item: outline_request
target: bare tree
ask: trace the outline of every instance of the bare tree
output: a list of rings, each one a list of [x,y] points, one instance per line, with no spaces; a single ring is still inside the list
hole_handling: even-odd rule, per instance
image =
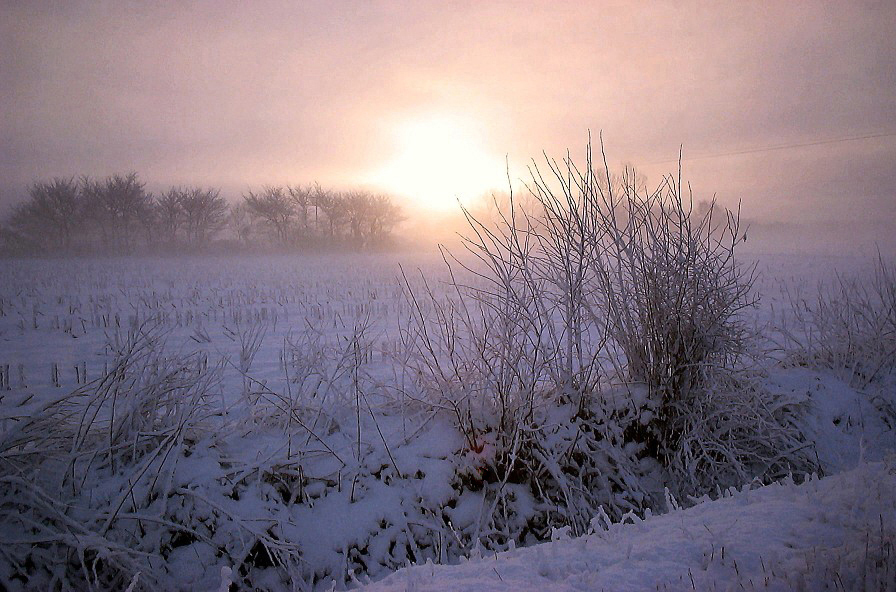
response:
[[[228,205],[225,199],[220,197],[219,190],[213,189],[187,188],[180,192],[180,199],[183,212],[187,241],[194,246],[203,246],[223,229],[227,219]]]
[[[114,175],[101,182],[83,178],[82,187],[85,203],[85,212],[98,228],[104,246],[116,253],[131,253],[136,245],[134,238],[144,222],[152,211],[152,196],[145,191],[144,183],[140,182],[136,173],[124,175]]]
[[[253,217],[250,208],[244,203],[231,206],[227,221],[227,225],[232,233],[235,234],[239,243],[245,246],[249,244],[254,231]]]
[[[286,189],[296,209],[298,232],[300,239],[306,239],[311,235],[310,220],[310,211],[313,206],[313,197],[316,187],[299,185],[293,186],[288,185]]]
[[[344,205],[345,199],[343,194],[335,191],[323,189],[317,186],[313,196],[315,206],[324,217],[327,229],[326,234],[331,241],[336,241],[342,232],[344,225],[349,221],[349,215]]]
[[[388,195],[382,194],[376,194],[371,196],[369,203],[369,214],[368,219],[370,240],[375,243],[381,242],[390,235],[395,226],[405,219],[400,208]]]
[[[313,208],[314,218],[314,224],[315,230],[318,235],[324,235],[323,225],[321,218],[322,213],[326,217],[323,206],[329,202],[332,191],[323,188],[319,183],[314,183],[310,196],[311,204]]]
[[[111,241],[111,217],[103,201],[101,182],[84,175],[80,180],[81,196],[82,194],[85,226],[96,235],[102,247],[106,249]]]
[[[179,241],[178,232],[184,224],[185,214],[183,208],[180,189],[172,188],[162,194],[156,199],[154,208],[156,212],[156,219],[159,231],[164,240],[169,244],[174,244]]]
[[[261,192],[257,193],[250,191],[244,196],[244,203],[251,215],[264,221],[272,229],[279,244],[288,246],[291,236],[291,226],[296,213],[295,205],[283,187],[270,187],[263,188]]]
[[[41,250],[52,251],[70,249],[80,224],[80,217],[82,213],[81,196],[75,179],[56,178],[49,182],[35,182],[29,190],[29,199],[14,210],[9,221],[12,230],[28,243]]]
[[[402,218],[400,209],[389,196],[382,194],[377,194],[364,190],[356,190],[342,194],[342,203],[347,215],[348,225],[351,240],[357,245],[371,245],[380,243],[388,236],[392,229]]]
[[[360,190],[355,190],[344,193],[340,195],[343,209],[346,215],[348,225],[349,237],[355,245],[361,245],[365,243],[366,239],[366,224],[369,213],[370,205],[370,193]]]

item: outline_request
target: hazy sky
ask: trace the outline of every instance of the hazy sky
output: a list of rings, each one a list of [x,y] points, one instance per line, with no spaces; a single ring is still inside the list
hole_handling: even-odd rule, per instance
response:
[[[0,17],[0,199],[18,199],[31,181],[48,177],[138,171],[151,189],[186,183],[219,186],[230,199],[259,184],[319,182],[339,186],[366,184],[440,204],[503,183],[506,154],[513,178],[525,176],[525,160],[542,153],[580,155],[590,129],[603,134],[611,164],[634,163],[653,181],[673,168],[680,144],[687,157],[728,155],[684,162],[684,174],[700,198],[716,193],[725,204],[742,200],[746,216],[766,223],[810,222],[820,228],[835,228],[842,219],[879,237],[896,232],[896,135],[800,147],[792,145],[896,132],[896,4],[891,2],[476,2],[215,2],[5,2]],[[788,149],[751,151],[785,145]]]

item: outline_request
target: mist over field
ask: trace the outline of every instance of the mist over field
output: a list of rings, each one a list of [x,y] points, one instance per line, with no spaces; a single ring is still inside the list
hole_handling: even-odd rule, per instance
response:
[[[354,7],[339,3],[161,6],[84,2],[62,6],[21,3],[4,7],[0,40],[3,151],[0,155],[0,214],[27,199],[32,183],[85,175],[97,179],[136,172],[155,197],[172,187],[213,187],[231,206],[265,186],[318,184],[333,190],[363,189],[394,196],[409,217],[408,231],[428,229],[455,205],[530,179],[526,167],[532,158],[561,157],[568,150],[580,162],[589,131],[602,134],[612,171],[633,164],[654,188],[665,174],[677,173],[678,152],[697,201],[716,197],[730,209],[740,204],[769,249],[832,251],[882,243],[892,246],[896,177],[893,166],[896,81],[894,77],[896,10],[887,2],[819,2],[708,7],[700,3],[507,4],[502,2],[407,5],[383,1]]]
[[[86,2],[5,5],[0,13],[0,590],[11,590],[471,590],[894,590],[896,567],[896,80],[896,10],[890,3],[472,2],[286,2],[157,4]]]

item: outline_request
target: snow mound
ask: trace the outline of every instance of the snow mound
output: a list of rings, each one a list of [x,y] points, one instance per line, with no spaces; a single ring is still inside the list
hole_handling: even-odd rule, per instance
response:
[[[798,484],[789,481],[752,490],[728,490],[722,498],[641,521],[636,518],[579,538],[567,538],[494,555],[470,559],[455,566],[413,565],[365,588],[370,591],[505,590],[610,590],[796,590],[859,589],[892,590],[896,584],[896,458],[863,465],[842,474]]]

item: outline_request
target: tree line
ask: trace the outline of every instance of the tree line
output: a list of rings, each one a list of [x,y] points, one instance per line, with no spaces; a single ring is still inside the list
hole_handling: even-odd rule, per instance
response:
[[[238,203],[231,205],[216,188],[172,187],[156,196],[147,191],[136,173],[101,178],[55,178],[49,181],[38,181],[29,187],[27,199],[16,206],[0,224],[0,253],[10,255],[45,254],[130,254],[184,251],[202,252],[213,248],[225,250],[298,250],[336,248],[372,248],[389,244],[395,225],[403,219],[399,208],[389,196],[365,190],[338,191],[315,184],[307,185],[268,186],[246,192]]]

